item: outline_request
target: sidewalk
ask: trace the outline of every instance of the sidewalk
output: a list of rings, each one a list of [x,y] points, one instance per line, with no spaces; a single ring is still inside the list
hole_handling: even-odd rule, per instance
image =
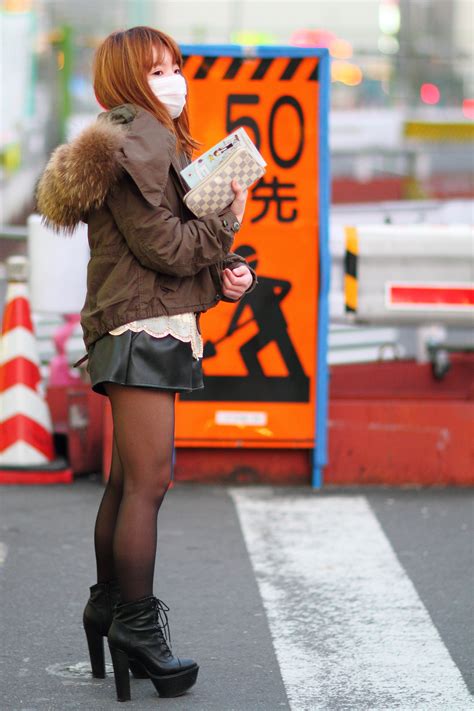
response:
[[[150,682],[133,680],[130,711],[162,708],[195,711],[272,711],[291,708],[298,711],[386,711],[403,708],[407,711],[467,711],[472,707],[465,682],[474,688],[468,669],[472,659],[473,491],[333,490],[318,494],[307,489],[227,488],[179,485],[170,491],[160,514],[155,593],[171,606],[170,621],[173,648],[178,655],[195,657],[201,667],[197,684],[185,697],[159,700]],[[2,608],[1,711],[106,711],[116,707],[113,677],[94,681],[89,674],[81,616],[95,574],[91,532],[102,488],[98,479],[89,478],[68,487],[2,487],[0,495],[0,577]],[[423,655],[410,656],[422,648]]]

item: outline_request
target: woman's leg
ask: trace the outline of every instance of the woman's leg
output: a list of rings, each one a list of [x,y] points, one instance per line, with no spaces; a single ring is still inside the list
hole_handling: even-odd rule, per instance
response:
[[[116,574],[113,555],[113,541],[118,513],[122,497],[123,485],[123,470],[116,443],[114,432],[112,451],[112,458],[109,478],[99,508],[95,525],[94,540],[97,570],[97,583],[103,583],[117,578]]]
[[[126,386],[108,383],[105,387],[111,402],[117,451],[123,468],[123,491],[115,529],[113,548],[115,569],[119,582],[122,602],[129,602],[153,594],[153,579],[156,553],[158,512],[170,483],[174,434],[174,414],[175,392]]]

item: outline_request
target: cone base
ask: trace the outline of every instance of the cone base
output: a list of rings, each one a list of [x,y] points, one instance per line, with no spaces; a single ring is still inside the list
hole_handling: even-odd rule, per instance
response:
[[[71,468],[64,459],[58,458],[42,465],[22,466],[14,466],[0,465],[0,485],[5,484],[38,485],[64,483],[68,484],[73,482],[73,472]]]

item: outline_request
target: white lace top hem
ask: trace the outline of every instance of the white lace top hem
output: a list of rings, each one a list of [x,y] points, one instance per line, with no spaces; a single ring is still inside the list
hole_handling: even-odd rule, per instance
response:
[[[128,330],[136,332],[144,331],[150,335],[157,338],[164,337],[170,335],[183,342],[189,342],[191,345],[193,357],[198,359],[203,357],[203,344],[202,337],[198,329],[195,313],[191,312],[172,315],[166,315],[130,322],[108,332],[112,335],[120,335]]]

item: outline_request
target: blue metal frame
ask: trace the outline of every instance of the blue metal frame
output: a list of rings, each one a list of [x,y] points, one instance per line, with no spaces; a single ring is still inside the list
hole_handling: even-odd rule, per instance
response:
[[[276,46],[247,46],[229,44],[217,45],[191,45],[183,44],[180,49],[185,55],[227,56],[247,58],[300,57],[320,57],[319,74],[319,157],[319,222],[320,226],[319,243],[319,288],[317,342],[316,405],[316,445],[313,451],[312,470],[312,487],[321,489],[323,482],[323,469],[327,462],[327,436],[329,381],[329,376],[327,358],[328,346],[330,270],[329,233],[330,183],[329,132],[330,86],[330,57],[327,49],[319,48],[303,48],[280,45]]]
[[[329,138],[330,82],[330,57],[327,49],[321,56],[319,80],[320,93],[319,102],[319,213],[320,224],[319,245],[319,268],[318,334],[317,353],[316,403],[316,447],[313,454],[312,486],[320,489],[323,482],[323,468],[328,462],[328,437],[327,432],[329,387],[328,352],[330,269],[329,232],[329,213],[331,197]]]

